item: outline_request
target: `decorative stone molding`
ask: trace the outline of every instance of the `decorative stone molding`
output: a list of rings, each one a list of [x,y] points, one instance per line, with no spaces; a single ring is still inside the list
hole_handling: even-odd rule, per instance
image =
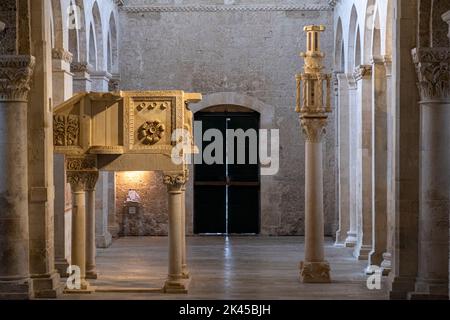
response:
[[[66,160],[67,180],[70,184],[73,191],[79,191],[94,190],[99,174],[98,175],[96,156],[85,156],[83,157],[67,157]]]
[[[113,74],[113,76],[109,81],[108,86],[108,90],[112,92],[121,90],[120,89],[120,80],[117,76],[116,78]]]
[[[357,81],[354,75],[355,74],[348,74],[346,75],[347,77],[347,82],[350,90],[356,90],[357,88]]]
[[[122,11],[129,13],[158,12],[256,12],[261,11],[265,12],[276,11],[327,11],[332,10],[332,6],[308,5],[243,5],[159,5],[161,6],[153,5],[147,6],[125,6],[121,7]]]
[[[370,65],[359,65],[359,66],[355,68],[353,75],[355,79],[355,81],[359,81],[365,78],[368,78],[372,76],[372,66]]]
[[[307,141],[313,143],[320,143],[325,135],[326,134],[327,118],[312,118],[302,117],[301,122],[302,130],[304,134]]]
[[[67,171],[67,180],[71,187],[73,191],[78,192],[91,190],[95,189],[95,186],[98,179],[99,175],[98,171]]]
[[[24,56],[8,55],[6,56],[0,56],[0,101],[27,101],[31,83],[35,62],[35,58],[32,56]]]
[[[71,72],[76,73],[91,73],[93,70],[93,66],[86,62],[73,62],[75,63],[71,63]]]
[[[177,186],[181,187],[183,185],[187,182],[187,177],[185,173],[165,173],[163,181],[163,183],[170,187],[171,186]]]
[[[61,48],[53,48],[52,51],[52,58],[57,60],[61,60],[67,63],[71,64],[73,60],[73,54]]]
[[[422,101],[433,100],[446,100],[450,99],[450,71],[449,67],[450,63],[450,48],[416,48],[412,50],[413,60],[416,66],[416,70],[418,78],[418,86],[420,95]]]
[[[53,122],[54,146],[76,146],[79,144],[80,124],[79,117],[76,115],[63,115],[54,115]]]
[[[339,0],[328,0],[328,4],[332,7],[335,7],[338,1]]]

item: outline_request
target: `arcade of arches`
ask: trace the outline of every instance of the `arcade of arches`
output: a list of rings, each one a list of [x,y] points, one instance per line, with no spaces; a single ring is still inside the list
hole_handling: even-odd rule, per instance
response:
[[[450,135],[450,9],[449,0],[214,0],[1,0],[0,13],[0,299],[141,297],[151,299],[172,293],[194,298],[286,298],[449,299]],[[298,281],[298,264],[303,255],[305,228],[305,143],[295,111],[296,97],[295,74],[301,72],[303,62],[298,53],[305,51],[304,25],[325,25],[320,44],[326,73],[332,74],[332,108],[323,142],[323,222],[326,258],[330,264],[332,281],[311,287]],[[205,128],[246,128],[279,130],[278,168],[273,174],[261,175],[259,166],[169,164],[166,156],[170,145],[169,128],[193,128],[193,121],[201,119]],[[142,144],[154,146],[155,151],[142,155],[139,148],[119,143],[134,124],[127,119],[145,122],[136,132]],[[81,265],[82,286],[71,290],[66,283],[70,265]],[[380,290],[369,290],[365,282],[372,272],[383,274]],[[149,118],[152,111],[158,113],[158,120]]]

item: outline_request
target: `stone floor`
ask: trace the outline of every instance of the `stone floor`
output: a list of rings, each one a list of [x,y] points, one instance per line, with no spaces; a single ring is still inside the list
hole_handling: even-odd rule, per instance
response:
[[[192,279],[190,283],[190,292],[186,295],[167,295],[156,292],[137,292],[153,288],[157,289],[162,287],[167,270],[167,251],[168,239],[164,237],[131,237],[116,240],[110,248],[98,250],[97,264],[99,279],[90,282],[102,291],[113,290],[117,291],[133,288],[136,292],[96,292],[92,294],[76,295],[64,295],[62,299],[250,299],[377,299],[387,299],[387,289],[383,279],[382,290],[367,290],[366,277],[363,272],[366,263],[353,259],[351,249],[334,247],[331,239],[326,242],[326,256],[331,265],[333,282],[329,284],[301,284],[298,279],[298,264],[303,254],[303,237],[188,237],[188,258]]]

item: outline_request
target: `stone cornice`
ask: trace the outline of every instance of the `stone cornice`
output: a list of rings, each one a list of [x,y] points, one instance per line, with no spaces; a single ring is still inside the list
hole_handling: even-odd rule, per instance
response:
[[[8,56],[0,56],[0,101],[27,101],[35,63],[35,58],[32,56],[21,56],[12,55]]]
[[[121,7],[122,11],[130,13],[155,12],[256,12],[261,11],[265,12],[270,11],[328,11],[332,10],[332,6],[310,5],[151,5],[147,6],[125,6]]]
[[[417,48],[412,50],[412,54],[413,60],[416,66],[416,70],[418,79],[418,86],[421,98],[422,101],[439,100],[450,100],[450,48]]]

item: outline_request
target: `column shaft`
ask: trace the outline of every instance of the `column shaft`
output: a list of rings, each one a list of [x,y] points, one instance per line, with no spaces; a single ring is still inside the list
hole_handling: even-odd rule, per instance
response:
[[[182,191],[181,208],[181,235],[182,257],[182,274],[183,278],[189,278],[189,273],[187,265],[187,261],[186,242],[186,201],[185,197],[186,193],[186,187],[183,187],[181,191]]]
[[[78,190],[73,192],[72,227],[72,265],[80,267],[81,290],[84,290],[88,288],[89,284],[86,280],[86,194],[85,190]]]
[[[95,228],[95,189],[88,189],[86,193],[86,202],[87,206],[86,215],[86,278],[91,279],[97,279],[96,264],[95,260],[96,254]]]

